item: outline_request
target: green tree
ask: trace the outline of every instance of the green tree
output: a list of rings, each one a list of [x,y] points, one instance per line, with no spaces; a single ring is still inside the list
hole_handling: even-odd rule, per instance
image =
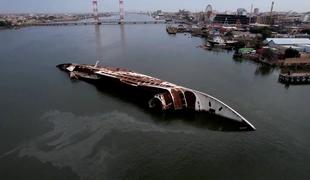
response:
[[[272,33],[271,29],[268,27],[251,27],[249,31],[252,33],[257,34],[262,34],[262,39],[264,40],[269,37],[271,37]]]
[[[233,35],[232,31],[227,31],[229,32],[225,33],[225,36],[228,37],[232,37]]]
[[[264,45],[263,40],[262,42],[261,38],[257,37],[253,40],[252,47],[256,49],[261,49]]]
[[[304,29],[300,32],[306,34],[310,34],[310,29]]]
[[[264,40],[269,37],[271,37],[272,33],[271,30],[270,30],[266,28],[264,29],[263,29],[261,33],[262,35],[262,39]]]
[[[0,28],[1,26],[4,27],[11,27],[12,26],[11,22],[5,21],[0,21]]]
[[[300,57],[300,54],[298,50],[291,48],[289,48],[285,50],[285,58],[296,58]]]
[[[245,43],[244,41],[239,41],[235,43],[234,46],[235,50],[237,50],[237,51],[242,48],[244,48],[246,44]]]
[[[276,55],[276,54],[273,50],[268,48],[269,49],[264,49],[262,56],[268,60],[270,61],[275,59]]]

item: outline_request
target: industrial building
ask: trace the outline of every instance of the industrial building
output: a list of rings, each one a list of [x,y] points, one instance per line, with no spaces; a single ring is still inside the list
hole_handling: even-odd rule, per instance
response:
[[[235,15],[221,14],[217,14],[215,17],[213,22],[215,23],[224,24],[239,24],[237,23],[244,24],[249,24],[249,17],[248,17],[244,15]]]
[[[266,44],[268,44],[268,46],[275,48],[283,48],[287,49],[288,48],[292,48],[297,50],[301,52],[306,52],[310,53],[310,39],[306,38],[267,38],[266,40]]]
[[[266,41],[267,42],[269,46],[275,46],[292,45],[310,45],[310,39],[306,38],[267,38]]]
[[[310,45],[303,45],[302,48],[303,46],[303,51],[309,53],[310,53]]]
[[[306,22],[306,23],[310,22],[310,13],[305,14],[302,18],[302,22]]]

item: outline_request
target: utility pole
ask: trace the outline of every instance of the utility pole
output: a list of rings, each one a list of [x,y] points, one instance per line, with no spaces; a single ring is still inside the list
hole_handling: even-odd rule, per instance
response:
[[[273,0],[272,2],[270,14],[270,25],[274,24],[273,23],[272,19],[273,19],[272,15],[273,16],[274,2]]]
[[[251,24],[252,17],[253,13],[253,4],[251,4],[251,9],[250,13],[249,24]]]

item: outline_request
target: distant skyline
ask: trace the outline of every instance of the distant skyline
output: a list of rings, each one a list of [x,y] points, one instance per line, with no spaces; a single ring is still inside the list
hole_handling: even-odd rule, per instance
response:
[[[212,5],[213,9],[221,12],[226,11],[236,11],[237,8],[244,8],[249,12],[252,4],[253,4],[254,8],[259,8],[261,12],[271,11],[270,10],[272,0],[201,0],[132,0],[124,0],[125,4],[125,11],[152,11],[156,10],[171,11],[176,11],[180,9],[184,9],[196,12],[204,10],[208,4]],[[92,0],[0,0],[0,13],[79,13],[92,12]],[[290,11],[305,12],[310,11],[310,0],[274,0],[275,4],[274,11]],[[98,0],[99,12],[114,12],[119,10],[118,1],[120,0]]]

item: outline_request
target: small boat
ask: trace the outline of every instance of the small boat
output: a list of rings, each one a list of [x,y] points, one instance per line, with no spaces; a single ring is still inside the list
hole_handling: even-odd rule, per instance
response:
[[[175,27],[171,26],[167,26],[166,29],[166,31],[170,34],[176,34],[178,31],[179,30]]]
[[[208,40],[209,43],[213,46],[217,46],[224,47],[226,45],[225,41],[222,37],[218,36],[214,36],[213,38],[209,39]]]
[[[186,27],[182,24],[179,24],[177,27],[177,32],[182,33],[187,32],[187,31]]]
[[[227,119],[240,125],[240,130],[255,130],[255,127],[236,111],[221,101],[214,97],[204,93],[188,88],[181,86],[156,78],[129,70],[121,68],[98,66],[98,61],[95,65],[77,64],[69,63],[57,65],[58,68],[68,73],[71,78],[87,81],[92,83],[104,85],[104,89],[112,85],[115,89],[124,90],[129,97],[133,93],[138,94],[137,99],[146,100],[147,104],[150,109],[162,112],[204,112],[210,115]]]

